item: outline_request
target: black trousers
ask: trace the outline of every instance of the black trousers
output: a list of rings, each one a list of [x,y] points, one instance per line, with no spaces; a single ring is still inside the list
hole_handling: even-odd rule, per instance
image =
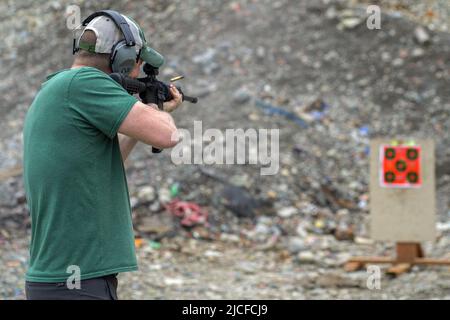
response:
[[[32,282],[26,281],[25,288],[26,296],[27,300],[118,300],[117,293],[117,287],[118,283],[116,274],[90,279],[80,281],[80,289],[68,289],[66,282],[52,283],[48,283]]]

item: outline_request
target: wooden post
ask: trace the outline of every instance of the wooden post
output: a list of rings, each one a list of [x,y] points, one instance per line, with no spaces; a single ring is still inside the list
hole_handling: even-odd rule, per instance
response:
[[[422,258],[423,256],[423,252],[421,247],[419,243],[405,242],[398,242],[396,245],[396,251],[397,257],[396,261],[400,263],[409,263],[413,264],[416,260],[418,258]]]
[[[436,259],[429,259],[424,257],[424,253],[420,244],[415,242],[398,242],[396,245],[396,258],[382,257],[356,257],[349,260],[344,266],[345,271],[350,272],[358,270],[369,264],[393,264],[387,271],[388,274],[395,275],[399,275],[410,270],[413,265],[430,265],[443,266],[447,265],[450,266],[450,260]]]

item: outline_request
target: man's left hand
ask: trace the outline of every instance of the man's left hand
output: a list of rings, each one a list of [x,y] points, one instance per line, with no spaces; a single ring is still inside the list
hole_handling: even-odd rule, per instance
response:
[[[169,87],[170,92],[173,98],[172,100],[168,101],[163,103],[163,110],[170,113],[171,112],[175,110],[181,105],[182,101],[182,96],[181,94],[176,87],[172,84],[170,84]]]

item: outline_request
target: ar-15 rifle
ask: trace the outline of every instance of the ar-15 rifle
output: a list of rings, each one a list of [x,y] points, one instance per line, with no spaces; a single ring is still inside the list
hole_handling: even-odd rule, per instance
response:
[[[157,79],[156,77],[159,73],[158,69],[147,63],[144,63],[143,70],[147,77],[135,79],[119,73],[113,73],[109,76],[118,83],[130,94],[134,94],[138,93],[143,103],[147,104],[149,103],[153,103],[157,105],[159,109],[163,110],[163,103],[172,100],[172,96],[169,89],[169,85]],[[198,102],[198,97],[191,97],[184,94],[180,87],[176,87],[182,96],[182,100],[194,103]],[[158,153],[163,150],[152,147],[152,153]],[[183,77],[172,78],[172,82],[180,79]]]

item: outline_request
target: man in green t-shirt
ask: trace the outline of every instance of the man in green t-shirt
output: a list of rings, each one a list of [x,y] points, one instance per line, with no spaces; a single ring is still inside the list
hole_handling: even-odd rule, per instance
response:
[[[26,293],[28,299],[116,299],[117,280],[116,275],[121,272],[137,270],[131,212],[126,178],[123,163],[138,141],[159,148],[171,148],[178,142],[174,121],[169,114],[181,104],[181,95],[174,86],[169,87],[174,100],[165,103],[163,112],[153,104],[146,105],[130,94],[108,76],[114,67],[111,62],[113,47],[124,38],[123,30],[107,15],[100,15],[89,22],[79,38],[79,47],[72,67],[49,76],[40,89],[27,113],[23,130],[24,146],[23,164],[26,194],[32,222],[29,269],[26,275]],[[128,76],[137,77],[142,62],[160,65],[162,57],[147,45],[141,28],[132,20],[122,15],[135,39],[136,60]]]

